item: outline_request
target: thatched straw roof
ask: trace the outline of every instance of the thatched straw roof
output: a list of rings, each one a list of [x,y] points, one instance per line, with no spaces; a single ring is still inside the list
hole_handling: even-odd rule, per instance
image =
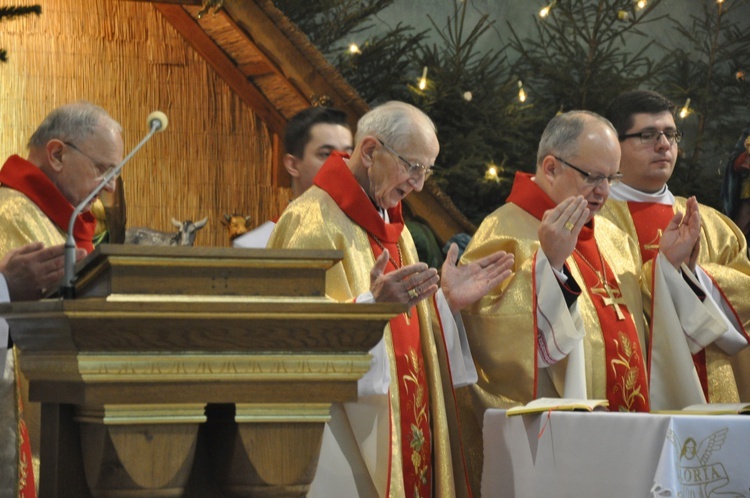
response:
[[[300,30],[269,0],[225,0],[219,10],[211,9],[200,18],[203,5],[197,0],[174,0],[166,2],[154,2],[155,7],[164,17],[218,73],[236,93],[266,124],[274,137],[277,159],[280,155],[278,136],[282,135],[287,120],[301,110],[320,100],[346,111],[354,129],[358,118],[368,110],[368,106],[357,93]],[[411,212],[431,226],[442,243],[459,231],[473,233],[475,227],[457,209],[447,196],[433,182],[428,182],[424,190],[407,198],[406,203]]]

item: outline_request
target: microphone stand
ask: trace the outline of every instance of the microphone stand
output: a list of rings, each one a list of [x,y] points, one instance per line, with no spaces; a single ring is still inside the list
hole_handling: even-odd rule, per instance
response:
[[[75,222],[77,217],[91,200],[100,193],[103,188],[114,178],[119,175],[121,170],[126,162],[157,132],[167,125],[160,118],[156,117],[149,121],[150,125],[150,131],[143,139],[118,165],[105,175],[101,183],[82,201],[76,206],[70,218],[67,235],[64,247],[64,275],[60,293],[63,299],[75,299],[75,293],[74,280],[76,257],[76,247],[75,240],[73,235]]]

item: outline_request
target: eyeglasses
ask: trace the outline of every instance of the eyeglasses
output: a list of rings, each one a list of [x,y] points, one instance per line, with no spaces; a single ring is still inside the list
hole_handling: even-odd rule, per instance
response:
[[[640,132],[622,135],[618,137],[620,141],[630,138],[639,137],[641,144],[655,145],[660,141],[662,134],[670,144],[679,143],[683,136],[683,132],[678,130],[670,130],[664,131],[648,130]]]
[[[382,140],[378,139],[381,145],[387,150],[393,154],[402,161],[407,167],[407,171],[410,177],[416,180],[423,176],[425,180],[431,176],[434,170],[434,166],[427,166],[417,163],[412,163],[407,160],[392,148],[385,144]]]
[[[96,161],[90,156],[84,152],[74,144],[66,141],[61,141],[66,145],[70,147],[91,161],[91,162],[98,172],[101,177],[106,176],[116,166],[110,166],[102,164]]]
[[[595,176],[591,173],[584,170],[573,165],[559,157],[552,156],[557,160],[581,174],[585,178],[585,183],[594,187],[595,188],[599,186],[602,182],[606,181],[609,186],[618,184],[622,179],[623,175],[620,173],[616,173],[610,176],[599,175]]]

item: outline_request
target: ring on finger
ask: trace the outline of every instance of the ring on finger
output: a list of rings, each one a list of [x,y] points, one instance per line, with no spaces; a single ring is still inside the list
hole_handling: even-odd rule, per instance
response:
[[[574,229],[575,225],[575,224],[568,220],[568,221],[565,222],[564,226],[567,230],[571,231]]]
[[[419,292],[414,288],[410,289],[409,289],[407,293],[410,298],[413,299],[417,298],[419,296]]]

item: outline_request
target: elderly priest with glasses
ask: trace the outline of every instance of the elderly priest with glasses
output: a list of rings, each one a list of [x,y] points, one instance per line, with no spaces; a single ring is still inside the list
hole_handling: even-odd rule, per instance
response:
[[[4,258],[4,275],[10,277],[8,264],[21,257],[28,265],[27,272],[37,272],[36,281],[51,284],[60,278],[63,263],[62,247],[74,207],[87,197],[100,182],[104,173],[123,159],[123,143],[120,125],[114,121],[103,108],[81,101],[59,107],[50,112],[29,140],[28,160],[15,155],[7,159],[0,172],[0,258]],[[12,348],[5,349],[7,335],[2,328],[0,335],[2,339],[0,365],[0,405],[3,409],[0,420],[0,496],[36,496],[34,481],[36,473],[39,433],[39,403],[28,404],[27,383],[21,379],[19,392],[16,381],[18,372]],[[90,204],[76,222],[74,232],[79,257],[93,249],[92,241],[96,220],[89,212]],[[10,297],[14,299],[39,299],[45,290],[41,289],[14,295],[14,287],[10,286]],[[114,192],[114,181],[106,187]],[[0,327],[7,326],[3,321]]]
[[[648,412],[651,405],[647,368],[647,328],[642,290],[648,286],[635,241],[606,219],[595,217],[607,200],[611,188],[620,181],[620,148],[615,128],[601,116],[587,111],[572,111],[552,118],[542,135],[538,149],[535,174],[517,173],[507,203],[485,218],[460,261],[467,265],[501,249],[515,254],[515,274],[462,314],[480,380],[459,392],[462,435],[466,438],[474,491],[478,494],[483,461],[481,427],[486,408],[505,408],[526,403],[538,397],[606,399],[612,412]],[[715,319],[676,271],[692,249],[699,232],[700,221],[697,215],[686,217],[682,225],[677,218],[665,228],[654,278],[667,279],[671,296],[681,297],[700,316],[712,324]]]
[[[289,205],[278,222],[268,247],[282,248],[335,249],[345,252],[343,260],[327,272],[327,295],[340,301],[408,303],[409,311],[390,320],[380,344],[373,350],[371,369],[360,382],[358,401],[334,405],[325,431],[317,471],[308,496],[385,497],[469,497],[463,455],[458,440],[453,385],[472,382],[477,378],[470,354],[451,316],[508,278],[513,263],[512,256],[500,251],[461,268],[456,266],[457,246],[452,246],[442,270],[440,291],[437,271],[418,261],[416,249],[402,217],[402,200],[412,192],[421,190],[440,149],[435,128],[428,116],[414,106],[391,101],[371,110],[358,121],[352,157],[334,150],[315,178],[313,187]]]
[[[675,169],[682,132],[677,130],[673,114],[675,105],[657,92],[637,90],[621,94],[610,103],[606,114],[617,130],[621,149],[620,171],[623,175],[622,183],[612,189],[611,198],[601,213],[628,233],[638,242],[640,256],[645,263],[654,258],[665,228],[678,211],[700,213],[701,227],[700,236],[689,256],[684,259],[683,274],[695,279],[706,301],[713,302],[721,311],[725,327],[715,333],[703,329],[696,335],[652,336],[652,393],[654,408],[675,409],[702,402],[725,403],[747,401],[750,394],[750,350],[737,355],[748,343],[748,326],[750,322],[750,264],[745,237],[733,221],[710,207],[698,204],[694,196],[688,199],[672,195],[667,184]],[[652,324],[658,326],[658,316],[652,318]],[[686,371],[683,376],[674,375],[678,371]]]

